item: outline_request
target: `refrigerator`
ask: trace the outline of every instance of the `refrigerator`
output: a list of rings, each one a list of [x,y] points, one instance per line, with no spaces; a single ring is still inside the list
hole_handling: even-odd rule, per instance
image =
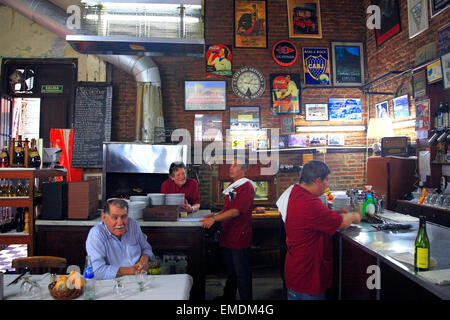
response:
[[[416,188],[414,185],[418,179],[416,175],[416,167],[417,161],[416,157],[406,158],[391,156],[382,157],[378,156],[368,157],[367,170],[367,184],[372,185],[376,195],[385,195],[385,209],[393,210],[396,204],[396,200],[400,199],[405,193],[411,192]]]

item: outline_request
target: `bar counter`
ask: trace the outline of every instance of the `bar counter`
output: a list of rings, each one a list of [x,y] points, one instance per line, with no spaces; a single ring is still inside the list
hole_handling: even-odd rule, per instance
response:
[[[389,222],[407,223],[412,225],[411,229],[392,231],[378,231],[369,223],[362,222],[358,225],[353,225],[349,228],[338,232],[335,238],[335,286],[338,299],[420,299],[425,298],[450,300],[450,285],[438,285],[426,280],[421,277],[421,273],[415,273],[413,268],[414,250],[414,245],[417,234],[419,223],[417,218],[384,209],[385,214],[379,215]],[[442,226],[427,222],[427,232],[431,247],[432,266],[431,271],[450,269],[450,229]],[[371,289],[367,287],[367,282],[374,283],[373,279],[368,279],[375,271],[367,268],[376,264],[380,269],[380,288]]]

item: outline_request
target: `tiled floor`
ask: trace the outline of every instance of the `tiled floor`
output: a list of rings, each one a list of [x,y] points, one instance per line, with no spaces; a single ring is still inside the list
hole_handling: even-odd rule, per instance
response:
[[[11,262],[14,258],[21,257],[26,257],[27,255],[27,245],[15,244],[14,245],[10,245],[0,251],[0,272],[4,272],[7,270],[12,271]]]

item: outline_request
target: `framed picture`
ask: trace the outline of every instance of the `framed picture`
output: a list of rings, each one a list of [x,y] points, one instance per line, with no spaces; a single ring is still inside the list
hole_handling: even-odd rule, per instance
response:
[[[428,7],[427,0],[408,0],[407,2],[408,22],[409,38],[412,38],[418,35],[428,29],[429,25],[428,20]]]
[[[426,95],[426,77],[425,70],[421,70],[421,71],[414,73],[413,74],[413,96],[414,98],[421,97]]]
[[[267,39],[268,35],[267,26],[267,5],[266,0],[253,0],[249,1],[245,0],[234,0],[234,44],[235,48],[267,48]]]
[[[294,117],[290,116],[281,116],[280,119],[280,134],[290,134],[295,133],[295,124]]]
[[[430,0],[430,13],[432,19],[434,17],[443,11],[450,6],[450,0]]]
[[[437,52],[437,56],[439,57],[449,52],[450,52],[450,23],[448,23],[448,24],[442,27],[438,30],[438,35]]]
[[[216,113],[210,113],[206,114],[195,114],[194,125],[194,141],[222,141],[222,114]]]
[[[288,147],[306,147],[307,145],[307,137],[306,135],[298,134],[290,134],[292,135],[288,135]]]
[[[397,34],[401,32],[399,4],[399,0],[376,0],[372,2],[375,5],[379,6],[381,15],[380,25],[381,29],[374,29],[375,31],[376,44],[379,46]]]
[[[84,172],[83,175],[83,180],[97,180],[98,192],[98,200],[102,200],[102,172]]]
[[[441,61],[443,80],[443,87],[446,89],[450,88],[450,52],[442,56],[441,57]]]
[[[282,149],[287,148],[288,148],[289,144],[289,136],[287,135],[280,135],[278,141],[278,148]],[[274,148],[273,144],[272,142],[272,145]]]
[[[289,29],[289,37],[294,38],[322,38],[321,18],[320,9],[320,0],[287,0],[288,21]]]
[[[389,118],[389,108],[388,101],[386,101],[376,104],[376,117],[379,118]]]
[[[284,73],[282,74],[270,74],[271,105],[272,113],[277,115],[284,114],[301,114],[301,89],[300,74],[288,74]]]
[[[211,45],[206,45],[206,76],[209,77],[213,76],[222,77],[232,77],[232,57],[231,46],[220,44],[215,44]]]
[[[261,129],[259,130],[254,130],[250,131],[250,130],[245,133],[239,132],[239,134],[231,132],[230,138],[231,142],[231,150],[242,149],[247,149],[251,150],[266,149],[270,148],[269,137],[266,129]]]
[[[404,95],[393,99],[394,120],[395,119],[406,117],[410,116],[409,115],[409,102],[408,95]]]
[[[417,131],[422,130],[426,130],[427,132],[430,128],[430,99],[424,99],[422,100],[416,100],[415,103],[416,116],[415,129]]]
[[[440,58],[427,65],[426,71],[427,75],[427,83],[433,83],[438,81],[442,79],[442,73],[441,60]]]
[[[359,42],[331,42],[332,54],[333,85],[338,86],[361,86],[364,82],[364,59],[363,44]]]
[[[226,110],[226,81],[185,81],[185,111],[203,111]]]
[[[329,48],[302,48],[303,56],[303,61],[304,79],[306,85],[330,85],[330,75]]]
[[[342,133],[331,133],[333,134],[328,134],[328,145],[333,146],[344,146],[345,144],[345,135]]]
[[[230,117],[229,115],[230,123],[230,131],[237,130],[258,130],[260,127],[260,108],[257,106],[244,106],[240,107],[230,107]]]
[[[361,99],[359,98],[350,99],[342,98],[329,98],[329,110],[330,120],[352,120],[350,121],[358,120],[362,120],[362,114]]]
[[[305,104],[305,120],[308,121],[329,121],[328,105],[329,104]]]
[[[318,145],[326,145],[327,143],[327,134],[317,133],[310,133],[309,136],[309,143],[311,146]]]

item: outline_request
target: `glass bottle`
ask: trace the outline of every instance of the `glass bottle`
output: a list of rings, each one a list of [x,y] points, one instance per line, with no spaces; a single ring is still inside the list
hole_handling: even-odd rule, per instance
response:
[[[17,195],[16,190],[17,190],[12,181],[13,180],[9,180],[9,184],[8,189],[9,187],[9,192],[8,196],[11,197],[16,197]]]
[[[29,167],[35,168],[39,168],[41,163],[41,159],[36,146],[36,140],[33,138],[31,141],[31,146],[29,156]]]
[[[10,163],[9,158],[9,154],[7,144],[7,140],[4,141],[4,146],[1,153],[0,154],[0,164],[1,168],[5,168],[9,167]]]
[[[415,248],[414,265],[415,271],[425,271],[429,269],[430,265],[430,244],[429,239],[427,235],[426,228],[426,220],[425,216],[419,216],[419,228],[415,242]]]
[[[449,127],[449,114],[448,103],[443,103],[443,128],[446,129]]]
[[[22,142],[22,137],[20,134],[18,137],[17,145],[15,146],[13,162],[14,164],[19,166],[23,166],[25,162],[25,154]]]
[[[95,286],[94,273],[92,264],[90,256],[86,256],[85,266],[84,273],[85,282],[84,293],[84,299],[87,300],[95,300]]]

